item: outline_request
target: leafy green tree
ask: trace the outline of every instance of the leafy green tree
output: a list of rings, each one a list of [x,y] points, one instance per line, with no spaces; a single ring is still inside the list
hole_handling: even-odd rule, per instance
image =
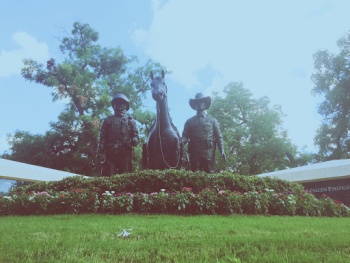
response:
[[[323,117],[322,123],[317,131],[314,141],[319,147],[319,153],[325,160],[349,158],[350,144],[349,132],[350,128],[350,30],[349,33],[338,40],[337,44],[340,50],[339,54],[333,54],[326,50],[320,50],[313,55],[316,72],[311,77],[315,85],[312,91],[315,96],[319,95],[323,97],[323,101],[318,107],[318,111]]]
[[[41,166],[55,168],[54,161],[49,150],[50,150],[50,142],[51,144],[50,136],[48,136],[37,134],[32,134],[26,131],[16,131],[8,139],[9,144],[11,147],[11,154],[6,153],[1,157],[8,159],[24,162],[24,163],[35,164]]]
[[[65,110],[59,115],[58,121],[50,123],[51,129],[44,135],[40,136],[22,132],[16,133],[9,142],[12,152],[7,157],[11,159],[82,174],[90,175],[99,173],[93,160],[97,146],[97,137],[101,119],[111,114],[110,107],[110,96],[117,91],[124,93],[130,100],[132,109],[134,109],[133,116],[145,130],[150,125],[152,113],[142,111],[143,101],[149,88],[148,84],[150,71],[160,71],[161,65],[148,60],[144,66],[137,66],[137,57],[126,58],[121,48],[104,48],[97,44],[99,34],[87,24],[75,22],[71,34],[61,39],[60,50],[66,57],[60,64],[52,57],[45,66],[31,59],[25,59],[22,75],[26,80],[35,82],[51,89],[53,101],[62,100],[66,102]],[[34,156],[30,153],[38,151]]]
[[[227,154],[227,160],[226,162],[217,157],[217,170],[227,170],[241,174],[252,175],[283,169],[299,165],[297,148],[290,141],[287,136],[287,132],[282,129],[282,112],[279,106],[269,106],[270,102],[266,96],[259,99],[253,99],[250,91],[244,88],[242,83],[230,82],[223,90],[224,95],[220,96],[218,93],[214,93],[212,105],[207,112],[219,121],[225,144],[225,150]]]

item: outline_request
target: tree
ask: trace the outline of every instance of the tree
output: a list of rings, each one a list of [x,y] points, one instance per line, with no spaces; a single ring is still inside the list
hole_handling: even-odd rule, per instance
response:
[[[212,102],[212,106],[208,110],[211,115],[219,121],[225,144],[225,150],[227,154],[227,161],[217,160],[217,170],[229,170],[241,174],[251,175],[278,170],[299,165],[298,160],[297,148],[293,145],[287,137],[287,132],[281,129],[283,115],[279,106],[269,107],[270,102],[266,96],[259,99],[253,99],[251,94],[248,90],[244,88],[242,83],[231,82],[223,89],[224,96],[214,93]]]
[[[350,144],[349,132],[350,126],[350,30],[349,33],[338,40],[337,44],[340,50],[339,54],[333,54],[326,50],[320,50],[313,55],[316,72],[311,77],[315,85],[312,91],[315,96],[319,95],[323,96],[324,100],[318,107],[318,111],[323,117],[321,125],[317,131],[314,141],[319,147],[319,153],[325,160],[349,158]]]
[[[26,131],[15,131],[15,133],[9,137],[8,141],[11,146],[11,154],[5,154],[1,157],[8,159],[19,161],[26,163],[33,164],[46,167],[56,168],[54,164],[53,165],[54,160],[51,155],[50,149],[50,145],[51,141],[49,135],[32,134]]]
[[[57,121],[50,124],[51,130],[40,136],[18,131],[9,141],[12,152],[7,157],[11,159],[87,175],[91,175],[98,172],[93,164],[93,160],[97,146],[97,136],[101,120],[110,114],[110,96],[117,91],[124,93],[130,100],[131,106],[134,110],[134,118],[147,128],[150,124],[151,113],[145,113],[141,111],[145,94],[149,89],[148,83],[150,70],[160,71],[160,64],[149,61],[143,66],[137,66],[137,57],[126,58],[121,48],[103,48],[97,44],[99,34],[87,24],[83,24],[76,22],[73,26],[72,32],[61,40],[60,51],[67,56],[61,64],[51,57],[45,66],[31,59],[25,59],[22,75],[25,79],[49,87],[52,91],[52,101],[61,100],[67,101],[65,109],[59,116]],[[50,159],[43,163],[43,159]],[[29,152],[38,152],[33,155]]]

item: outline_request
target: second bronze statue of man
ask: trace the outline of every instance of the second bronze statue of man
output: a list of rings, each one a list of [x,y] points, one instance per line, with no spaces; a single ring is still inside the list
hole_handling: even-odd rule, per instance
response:
[[[101,171],[101,176],[109,176],[116,174],[132,172],[132,147],[136,146],[139,140],[138,135],[138,131],[135,120],[126,114],[130,107],[129,99],[123,93],[118,93],[113,96],[111,103],[114,111],[114,116],[109,116],[103,120],[100,130],[98,153],[104,153],[106,158]]]
[[[206,97],[201,93],[197,93],[194,99],[190,99],[189,103],[192,108],[197,111],[197,114],[193,117],[187,120],[185,124],[182,136],[182,141],[185,145],[188,141],[188,151],[190,159],[191,170],[194,172],[198,170],[204,171],[211,174],[214,170],[216,144],[218,147],[219,151],[224,159],[226,160],[226,156],[224,152],[224,147],[223,140],[219,125],[216,119],[205,114],[205,110],[209,108],[211,104],[211,97]]]

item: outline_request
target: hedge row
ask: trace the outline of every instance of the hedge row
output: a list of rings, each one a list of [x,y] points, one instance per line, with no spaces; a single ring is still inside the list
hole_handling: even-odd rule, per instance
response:
[[[333,200],[325,195],[320,199],[316,199],[314,195],[303,190],[302,185],[268,177],[262,178],[254,176],[241,176],[228,173],[218,174],[207,174],[199,172],[195,173],[175,170],[166,171],[144,171],[137,173],[118,175],[110,177],[87,178],[79,177],[71,177],[60,181],[34,184],[30,186],[15,188],[6,196],[0,197],[0,215],[64,214],[95,213],[105,213],[116,214],[132,212],[139,213],[156,213],[189,214],[193,215],[202,214],[261,214],[284,215],[323,216],[350,216],[350,209],[338,201]]]
[[[0,215],[36,215],[98,213],[118,214],[131,212],[138,213],[159,213],[182,214],[198,215],[199,214],[256,214],[318,216],[350,216],[350,209],[341,203],[333,200],[327,196],[317,199],[311,194],[303,191],[299,194],[290,192],[276,193],[272,190],[266,190],[262,192],[258,192],[254,191],[242,193],[225,190],[217,190],[206,188],[198,193],[193,193],[191,188],[185,186],[182,191],[176,192],[171,192],[163,189],[159,192],[145,193],[135,193],[107,191],[101,194],[96,192],[79,189],[75,189],[53,193],[43,192],[31,192],[18,195],[6,196],[0,197]]]
[[[244,176],[226,172],[218,174],[209,174],[202,172],[190,172],[182,170],[166,170],[162,171],[154,170],[145,170],[133,173],[117,175],[110,177],[92,177],[88,178],[78,177],[70,177],[60,181],[42,182],[28,186],[16,188],[9,193],[13,194],[33,191],[37,192],[46,191],[67,191],[78,188],[97,192],[101,194],[106,191],[125,192],[139,192],[148,193],[160,191],[160,189],[166,189],[170,191],[179,191],[184,187],[190,187],[195,194],[205,188],[221,189],[239,192],[262,191],[265,189],[271,189],[277,192],[293,192],[300,193],[303,189],[302,185],[275,178],[267,177],[262,178],[255,176]]]

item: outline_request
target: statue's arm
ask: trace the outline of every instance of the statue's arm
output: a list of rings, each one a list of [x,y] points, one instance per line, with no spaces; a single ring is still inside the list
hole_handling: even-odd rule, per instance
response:
[[[130,132],[130,136],[131,142],[129,143],[133,146],[136,146],[138,144],[139,140],[139,134],[137,126],[135,121],[133,119],[130,121],[131,127]]]
[[[100,153],[102,153],[104,151],[106,140],[106,133],[107,121],[105,118],[102,122],[100,129],[99,136],[99,140],[97,152]]]
[[[189,121],[186,121],[182,135],[181,142],[182,143],[185,145],[189,140]]]
[[[216,142],[218,146],[218,148],[223,158],[226,160],[226,155],[224,151],[224,145],[223,138],[218,121],[217,120],[213,118],[214,132],[214,137]]]

